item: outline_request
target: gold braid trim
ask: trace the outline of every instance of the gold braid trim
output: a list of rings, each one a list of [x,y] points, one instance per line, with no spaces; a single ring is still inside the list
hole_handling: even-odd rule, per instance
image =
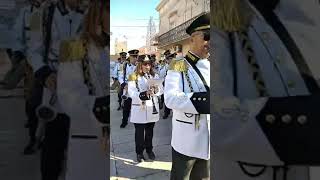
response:
[[[81,61],[85,56],[86,52],[85,41],[83,40],[66,40],[62,42],[60,48],[60,62],[64,62]]]
[[[172,61],[169,66],[168,70],[171,70],[181,72],[186,72],[188,69],[188,67],[184,59],[180,60],[172,60]]]
[[[136,81],[138,78],[137,73],[135,72],[131,74],[130,73],[128,80],[129,81]]]
[[[212,12],[212,17],[211,21],[213,25],[215,27],[224,31],[231,32],[244,30],[248,27],[253,12],[252,11],[245,0],[214,0],[214,4],[213,4],[211,12]]]

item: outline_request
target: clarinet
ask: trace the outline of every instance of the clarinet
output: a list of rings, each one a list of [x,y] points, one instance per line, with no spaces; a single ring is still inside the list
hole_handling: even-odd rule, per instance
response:
[[[153,110],[152,114],[158,114],[158,112],[155,106],[155,103],[152,95],[151,98],[153,106]],[[147,79],[150,79],[151,77],[151,76],[148,72],[147,74]],[[151,87],[148,88],[151,89]],[[153,90],[154,92],[154,89]]]

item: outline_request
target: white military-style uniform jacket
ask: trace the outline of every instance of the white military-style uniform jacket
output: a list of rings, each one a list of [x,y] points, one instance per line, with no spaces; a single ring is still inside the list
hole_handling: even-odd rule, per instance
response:
[[[117,62],[113,70],[112,77],[118,79],[119,79],[119,75],[123,67],[123,63]]]
[[[120,84],[127,83],[130,75],[133,73],[134,73],[135,69],[136,69],[136,65],[129,63],[124,63],[123,68],[120,72],[119,75],[119,79],[118,79],[120,83]]]
[[[156,73],[154,77],[153,78],[150,74],[149,78],[147,75],[143,76],[138,75],[137,73],[134,73],[130,75],[128,83],[128,93],[130,98],[132,98],[131,114],[130,118],[130,122],[133,123],[143,124],[147,123],[156,122],[159,120],[159,115],[160,113],[158,97],[159,96],[163,94],[163,88],[161,84],[158,88],[158,92],[153,96],[149,97],[147,97],[146,92],[149,88],[148,83],[148,79],[159,78],[159,77]],[[153,114],[153,105],[155,106],[156,110],[158,112],[157,114]],[[153,103],[152,101],[153,98]]]
[[[29,49],[36,43],[40,40],[39,38],[39,34],[41,34],[42,28],[42,22],[41,15],[42,17],[43,8],[46,7],[47,3],[42,3],[40,7],[38,8],[32,5],[28,5],[20,10],[20,12],[17,18],[14,26],[15,36],[15,46],[13,47],[13,51],[20,51],[28,57],[30,53]],[[33,64],[29,61],[33,61],[31,59],[27,59],[29,62],[29,64]]]
[[[64,40],[77,37],[81,31],[83,19],[83,14],[80,12],[72,11],[60,1],[54,3],[47,3],[43,13],[48,12],[48,7],[54,4],[55,6],[52,25],[51,30],[51,43],[48,54],[49,62],[54,62],[58,60],[59,54],[60,43]],[[37,70],[40,74],[40,69],[48,65],[43,61],[43,56],[45,48],[44,42],[44,38],[45,38],[43,33],[37,34],[39,39],[30,45],[30,52],[27,57],[32,60],[31,65],[35,73]],[[42,17],[43,20],[47,18]],[[53,68],[58,68],[56,67],[50,67]],[[52,65],[55,66],[57,65]]]
[[[166,63],[159,68],[160,70],[159,69],[159,74],[160,78],[165,78],[166,75],[169,67],[169,64]]]
[[[28,59],[32,60],[30,62],[36,77],[39,78],[42,83],[45,83],[46,78],[50,73],[58,70],[59,59],[60,45],[63,41],[72,38],[76,38],[79,34],[81,30],[82,26],[83,14],[80,12],[72,11],[60,1],[56,2],[52,2],[47,4],[43,11],[43,21],[47,20],[47,15],[49,12],[50,7],[54,7],[53,12],[52,22],[51,29],[51,39],[49,48],[48,53],[48,62],[44,62],[45,42],[45,37],[44,33],[38,34],[39,39],[36,43],[32,43],[30,47],[30,53],[28,53]],[[60,103],[58,99],[54,105],[58,113],[63,113]],[[43,93],[43,96],[50,96],[50,91],[44,91],[49,93]],[[45,30],[41,31],[44,32]]]
[[[102,126],[105,126],[97,120],[93,112],[96,98],[97,98],[109,95],[108,88],[109,90],[107,65],[109,56],[108,48],[97,47],[94,43],[87,43],[87,58],[89,61],[90,80],[94,88],[94,94],[89,94],[89,87],[84,82],[84,70],[82,65],[85,57],[85,48],[82,40],[71,40],[65,42],[61,48],[65,48],[61,54],[57,83],[57,93],[63,110],[70,118],[70,135],[68,147],[67,160],[66,180],[87,179],[106,179],[108,175],[107,170],[109,166],[106,154],[103,152],[101,143],[102,133]]]
[[[210,159],[210,96],[209,92],[210,84],[210,62],[206,59],[201,59],[191,52],[188,53],[185,58],[177,59],[173,59],[171,63],[165,79],[164,98],[166,106],[173,110],[172,125],[172,137],[171,144],[175,151],[187,156],[208,160]],[[195,68],[199,69],[199,75],[195,69]]]
[[[222,16],[218,17],[221,12],[217,12],[212,30],[213,37],[212,44],[214,63],[213,75],[214,113],[214,122],[212,130],[213,144],[213,170],[212,174],[214,179],[226,179],[249,180],[253,179],[266,180],[272,180],[274,171],[270,166],[283,165],[289,154],[283,152],[290,151],[294,152],[298,149],[287,147],[294,141],[306,141],[297,136],[290,137],[307,127],[309,118],[311,119],[315,112],[306,109],[306,104],[295,101],[293,96],[301,96],[308,95],[312,92],[310,86],[314,86],[318,82],[312,82],[311,78],[307,80],[302,76],[301,67],[306,67],[305,72],[318,81],[320,77],[318,47],[320,47],[320,39],[318,35],[320,28],[320,7],[318,1],[281,0],[271,5],[267,1],[258,3],[253,0],[248,3],[252,13],[247,30],[248,42],[241,34],[234,32],[243,30],[243,24],[237,25],[224,23],[228,26],[221,26],[219,22],[228,22]],[[307,167],[301,167],[289,166],[288,172],[280,168],[275,178],[280,178],[287,172],[287,180],[309,180],[309,171]],[[268,165],[264,172],[254,178],[245,174],[238,165],[238,161],[254,164]],[[254,53],[255,67],[260,66],[260,72],[252,75],[248,60],[253,58],[245,54],[242,45],[248,45],[249,42]],[[265,88],[268,93],[268,96],[261,96],[257,90],[255,79],[259,74],[264,81]],[[270,134],[279,128],[280,129],[278,138],[288,138],[285,143],[273,138]],[[261,171],[261,167],[247,167],[248,171],[254,173]],[[245,16],[248,10],[239,12]],[[312,149],[304,149],[311,153]],[[232,14],[229,10],[226,14]],[[269,15],[265,16],[266,11]],[[232,7],[227,9],[236,9]]]

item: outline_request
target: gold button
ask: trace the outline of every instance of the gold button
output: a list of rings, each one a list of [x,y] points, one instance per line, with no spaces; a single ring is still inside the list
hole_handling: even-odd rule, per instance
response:
[[[282,116],[281,118],[282,122],[287,124],[291,122],[292,119],[290,115],[287,114],[287,115]]]
[[[193,98],[194,102],[196,99],[197,98]]]
[[[198,98],[198,101],[201,101],[201,98]]]
[[[270,114],[268,115],[266,115],[265,120],[271,124],[273,124],[274,123],[276,119],[274,115]]]
[[[107,107],[103,106],[103,108],[102,106],[103,110],[107,110]]]
[[[303,125],[303,124],[307,123],[307,116],[303,115],[300,115],[300,117],[299,115],[297,119],[298,123],[299,123]]]
[[[96,109],[97,112],[100,112],[101,110],[98,106]]]
[[[203,98],[203,101],[206,101],[206,98]]]
[[[287,85],[288,85],[289,88],[294,88],[295,86],[295,82],[293,81],[288,81]]]

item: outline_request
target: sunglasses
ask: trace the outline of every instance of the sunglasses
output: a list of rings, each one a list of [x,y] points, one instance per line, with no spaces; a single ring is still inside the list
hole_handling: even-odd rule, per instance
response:
[[[204,38],[202,38],[206,41],[209,41],[210,39],[210,31],[206,30],[207,31],[203,31]]]
[[[208,41],[210,40],[210,31],[208,30],[203,30],[205,31],[200,31],[196,32],[193,36],[198,36],[199,35],[203,36],[203,40]]]

